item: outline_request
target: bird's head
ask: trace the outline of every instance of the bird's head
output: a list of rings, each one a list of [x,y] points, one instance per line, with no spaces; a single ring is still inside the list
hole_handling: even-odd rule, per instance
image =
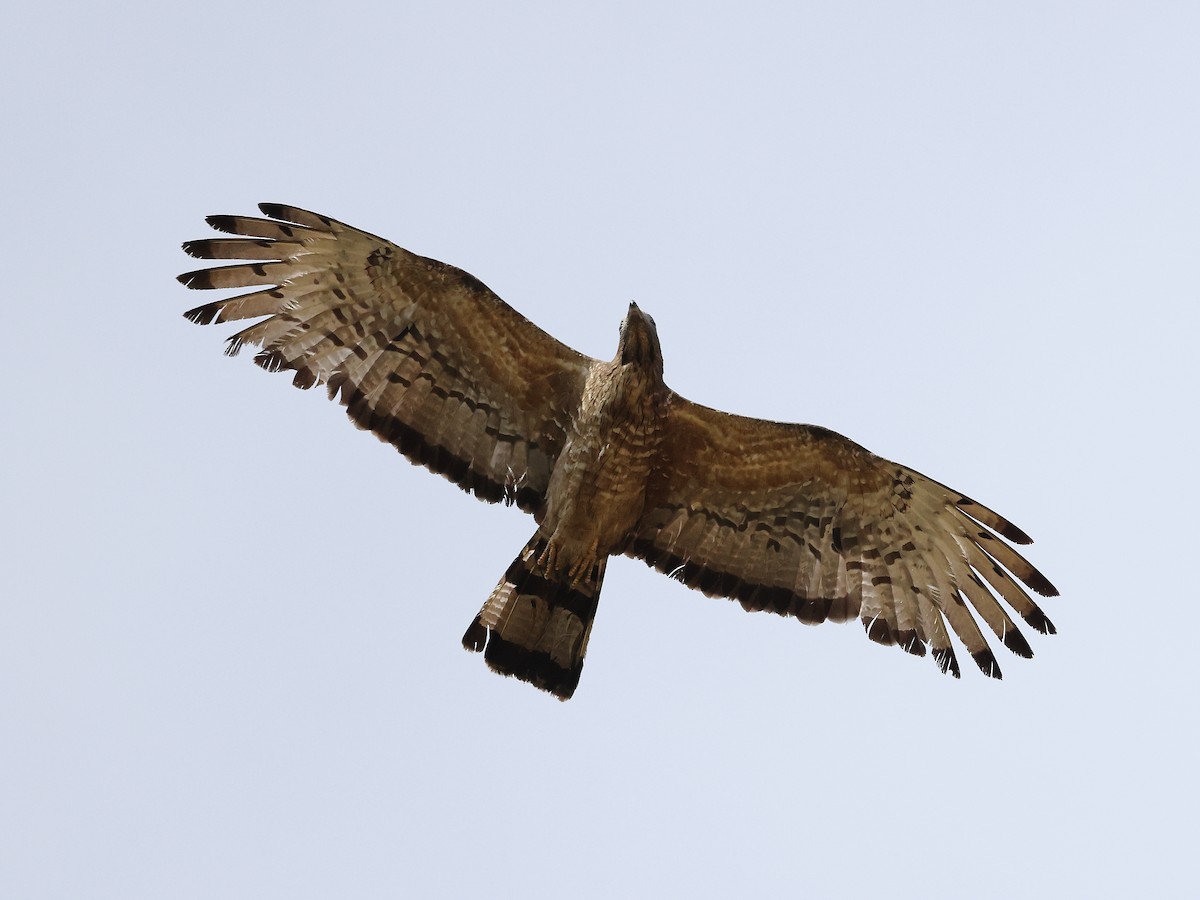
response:
[[[651,369],[661,374],[663,365],[661,349],[654,320],[648,315],[641,311],[635,302],[631,302],[627,315],[621,325],[618,352],[618,361],[622,364],[635,364],[641,367]]]

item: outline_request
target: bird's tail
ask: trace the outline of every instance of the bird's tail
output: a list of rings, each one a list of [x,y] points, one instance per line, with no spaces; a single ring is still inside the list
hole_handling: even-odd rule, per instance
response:
[[[536,533],[506,572],[463,637],[464,648],[476,652],[482,651],[491,670],[524,680],[565,700],[573,695],[579,679],[608,557],[604,557],[573,576],[556,568],[545,538]]]

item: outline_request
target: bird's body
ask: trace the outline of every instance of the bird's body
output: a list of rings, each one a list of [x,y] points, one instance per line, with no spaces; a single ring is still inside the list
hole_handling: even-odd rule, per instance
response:
[[[923,656],[929,646],[942,671],[959,672],[946,624],[960,637],[983,672],[999,678],[999,668],[976,623],[975,614],[1017,655],[1033,655],[996,595],[1041,632],[1054,628],[1017,582],[1048,596],[1057,593],[1049,581],[1001,539],[1028,544],[1025,534],[988,508],[823,428],[761,421],[710,410],[677,395],[664,384],[662,350],[653,320],[631,303],[613,361],[592,360],[564,346],[521,317],[473,276],[322,216],[287,206],[263,204],[268,219],[210,216],[213,227],[245,237],[188,242],[184,248],[197,257],[254,262],[188,273],[179,279],[194,288],[264,286],[263,290],[196,308],[187,317],[199,322],[270,316],[231,338],[231,353],[247,342],[263,347],[255,360],[270,370],[291,369],[300,388],[326,382],[357,424],[485,500],[513,502],[536,517],[537,529],[498,584],[462,639],[466,648],[484,652],[489,665],[567,699],[577,686],[608,558],[632,555],[710,595],[736,598],[749,610],[767,610],[811,623],[860,617],[872,639]]]
[[[537,533],[503,578],[464,637],[467,649],[482,650],[494,669],[523,678],[556,694],[569,696],[577,683],[608,557],[625,551],[643,514],[651,474],[661,462],[658,458],[670,394],[662,379],[661,355],[653,323],[632,304],[622,329],[617,357],[610,362],[593,362],[586,377],[579,408],[551,474]]]
[[[620,351],[614,361],[594,363],[586,380],[579,411],[568,434],[567,442],[551,474],[547,506],[539,529],[550,542],[551,551],[571,565],[598,562],[598,558],[621,552],[642,516],[650,475],[656,464],[668,402],[667,390],[662,377],[660,356],[657,367],[637,359],[622,361]],[[622,342],[632,329],[646,330],[655,327],[635,306],[631,308],[622,330]]]

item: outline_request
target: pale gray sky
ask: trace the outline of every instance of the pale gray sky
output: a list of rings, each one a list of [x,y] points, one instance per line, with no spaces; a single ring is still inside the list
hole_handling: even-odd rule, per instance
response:
[[[3,434],[0,630],[0,896],[18,898],[523,896],[1188,896],[1196,832],[1195,561],[1195,355],[1200,248],[1200,7],[1192,3],[352,4],[209,2],[121,12],[79,3],[10,10],[0,37],[2,208],[9,385]],[[229,328],[196,328],[179,315],[200,300],[172,280],[190,266],[178,243],[206,235],[205,213],[250,213],[261,199],[307,206],[468,269],[550,333],[591,355],[609,358],[629,299],[658,320],[669,384],[694,400],[747,414],[824,424],[998,508],[1038,540],[1028,554],[1064,594],[1044,604],[1060,635],[1030,638],[1037,658],[999,657],[1007,679],[943,678],[931,662],[870,644],[856,625],[809,628],[691,592],[629,559],[611,564],[581,686],[569,704],[491,674],[458,638],[534,526],[516,510],[484,506],[348,425],[338,407],[220,352]]]

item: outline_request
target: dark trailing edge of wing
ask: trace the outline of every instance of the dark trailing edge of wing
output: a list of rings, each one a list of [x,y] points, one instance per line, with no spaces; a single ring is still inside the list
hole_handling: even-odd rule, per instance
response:
[[[699,590],[709,596],[736,599],[747,611],[765,611],[796,618],[807,624],[818,624],[827,620],[835,601],[829,598],[812,599],[799,597],[788,589],[748,583],[728,573],[718,572],[660,549],[649,540],[636,540],[626,551],[627,555],[642,559],[658,571],[678,579],[691,588]],[[861,619],[867,635],[874,642],[887,646],[896,645],[912,655],[923,657],[930,651],[913,630],[895,631],[884,618],[875,617]],[[986,647],[970,655],[985,676],[1002,679],[1002,671],[991,649]],[[961,672],[953,648],[934,648],[931,652],[940,671],[961,678]],[[1003,644],[1018,657],[1031,658],[1033,653],[1025,637],[1015,628],[1003,636]],[[1027,621],[1044,633],[1053,633],[1053,624],[1037,609],[1038,615],[1026,616]]]
[[[627,550],[626,554],[642,559],[658,571],[677,579],[691,588],[699,590],[709,596],[736,599],[748,610],[769,612],[783,616],[793,617],[808,624],[818,624],[827,620],[835,601],[830,598],[807,599],[798,596],[792,591],[785,588],[749,583],[733,575],[716,571],[661,549],[648,540],[635,540]]]
[[[329,381],[330,396],[340,392],[340,402],[345,406],[348,416],[355,425],[374,434],[381,440],[391,444],[412,461],[446,477],[464,490],[487,502],[515,503],[523,511],[534,513],[540,508],[543,498],[541,493],[527,486],[508,485],[490,478],[471,466],[471,462],[456,455],[448,449],[428,441],[420,432],[398,419],[372,408],[360,390],[348,381],[339,384],[335,377]]]

